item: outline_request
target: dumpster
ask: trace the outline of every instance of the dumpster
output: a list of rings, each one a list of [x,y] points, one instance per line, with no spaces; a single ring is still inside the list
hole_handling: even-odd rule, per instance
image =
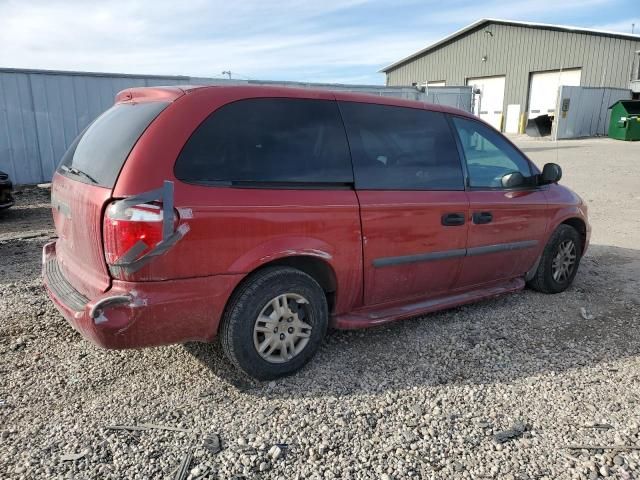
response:
[[[630,141],[640,140],[640,100],[620,100],[609,107],[611,114],[608,135],[611,138]]]

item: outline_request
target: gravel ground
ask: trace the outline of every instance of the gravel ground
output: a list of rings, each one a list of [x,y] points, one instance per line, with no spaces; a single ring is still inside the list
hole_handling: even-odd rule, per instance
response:
[[[18,205],[0,216],[0,478],[174,478],[184,462],[190,478],[341,479],[378,478],[553,479],[640,478],[640,249],[640,197],[637,188],[640,175],[640,145],[602,139],[553,143],[517,139],[537,163],[559,159],[566,173],[563,182],[577,189],[590,204],[594,230],[592,246],[570,291],[551,296],[527,291],[437,314],[365,331],[330,333],[316,359],[299,374],[276,382],[256,383],[232,371],[216,345],[191,344],[135,351],[106,351],[92,346],[70,328],[45,297],[39,276],[40,249],[52,233],[45,190],[27,189],[17,196]],[[120,425],[139,427],[134,430],[108,428]]]

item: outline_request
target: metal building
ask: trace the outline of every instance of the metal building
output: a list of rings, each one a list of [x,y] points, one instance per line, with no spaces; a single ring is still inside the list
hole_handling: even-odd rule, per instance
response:
[[[115,95],[118,91],[133,87],[168,85],[250,84],[273,85],[283,85],[301,88],[320,88],[332,90],[345,90],[385,96],[390,96],[453,106],[468,111],[472,108],[472,87],[446,87],[434,89],[427,93],[412,87],[388,87],[376,85],[355,85],[247,80],[226,80],[202,77],[137,75],[0,68],[0,170],[7,172],[16,184],[25,184],[49,181],[60,159],[71,142],[90,122],[113,104]]]
[[[474,107],[475,113],[499,129],[512,133],[521,132],[525,120],[545,114],[553,115],[556,109],[559,86],[610,87],[630,89],[640,77],[640,35],[618,33],[565,26],[491,19],[482,19],[419,51],[384,68],[388,86],[413,85],[426,87],[448,85],[472,85],[478,93]]]

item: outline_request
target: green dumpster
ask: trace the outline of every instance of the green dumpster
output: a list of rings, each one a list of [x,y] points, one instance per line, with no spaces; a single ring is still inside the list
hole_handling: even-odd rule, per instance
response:
[[[620,100],[609,107],[611,114],[608,135],[611,138],[630,141],[640,140],[640,100]]]

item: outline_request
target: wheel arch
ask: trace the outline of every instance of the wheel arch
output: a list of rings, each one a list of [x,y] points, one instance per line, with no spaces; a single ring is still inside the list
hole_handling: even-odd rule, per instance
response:
[[[336,273],[334,269],[329,262],[318,256],[301,254],[303,255],[290,255],[274,259],[259,265],[245,275],[245,277],[238,283],[229,297],[226,303],[224,311],[226,311],[229,303],[234,295],[242,286],[247,281],[256,273],[265,269],[273,267],[288,267],[297,269],[309,275],[320,285],[326,296],[329,314],[332,313],[336,304],[336,295],[338,288],[338,283]]]

